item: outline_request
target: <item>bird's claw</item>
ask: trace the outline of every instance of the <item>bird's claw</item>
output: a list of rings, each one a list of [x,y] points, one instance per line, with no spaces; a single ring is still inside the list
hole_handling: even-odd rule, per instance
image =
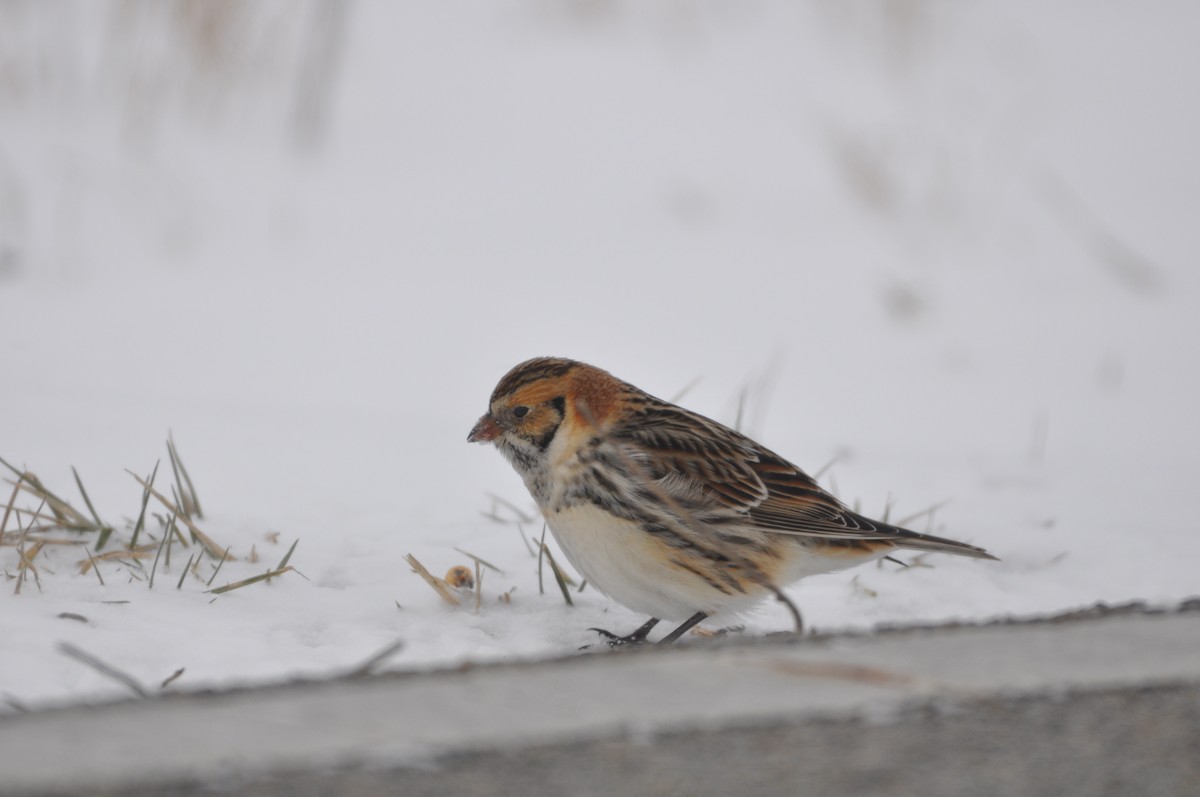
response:
[[[646,639],[646,634],[639,634],[635,632],[625,636],[619,636],[607,630],[599,628],[589,628],[588,630],[593,631],[601,635],[605,640],[610,648],[614,648],[623,647],[629,645],[636,645],[645,643]]]

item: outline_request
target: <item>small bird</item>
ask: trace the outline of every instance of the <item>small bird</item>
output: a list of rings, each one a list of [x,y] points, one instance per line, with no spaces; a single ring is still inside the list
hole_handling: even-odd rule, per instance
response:
[[[682,623],[660,642],[669,644],[710,615],[740,612],[773,595],[788,604],[800,628],[800,615],[780,588],[806,576],[834,571],[882,558],[900,548],[942,552],[983,559],[996,559],[981,548],[868,519],[850,510],[796,466],[741,433],[701,415],[655,397],[601,369],[571,359],[540,357],[519,364],[503,377],[492,392],[488,410],[469,433],[468,442],[493,443],[520,474],[569,562],[597,590],[650,620],[625,636],[594,628],[614,646],[642,642],[663,618]]]

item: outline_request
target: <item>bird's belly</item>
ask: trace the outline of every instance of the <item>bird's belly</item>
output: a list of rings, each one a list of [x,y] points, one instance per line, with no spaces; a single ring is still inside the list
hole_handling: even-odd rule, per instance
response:
[[[684,620],[701,610],[711,614],[744,609],[763,598],[762,589],[747,589],[747,593],[735,592],[728,594],[710,585],[705,579],[674,562],[683,555],[631,521],[620,519],[592,505],[582,505],[545,514],[548,525],[570,563],[594,588],[634,611],[667,620]]]

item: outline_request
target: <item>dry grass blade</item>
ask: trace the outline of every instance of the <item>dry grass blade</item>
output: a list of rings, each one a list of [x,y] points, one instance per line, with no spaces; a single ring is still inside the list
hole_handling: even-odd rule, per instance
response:
[[[480,611],[482,602],[482,584],[484,572],[481,567],[481,560],[476,559],[475,564],[475,610],[477,613]]]
[[[298,543],[298,537],[292,544],[278,565],[276,569],[283,569],[288,563]]]
[[[382,649],[373,654],[351,670],[345,675],[348,677],[361,677],[370,675],[377,666],[403,648],[404,644],[403,640],[397,639]]]
[[[62,528],[72,531],[90,531],[96,528],[93,522],[65,501],[48,490],[34,474],[26,472],[16,483],[17,487],[43,502],[48,506],[54,518],[55,523]]]
[[[154,578],[159,560],[164,549],[172,538],[175,529],[177,516],[173,514],[170,519],[164,531],[163,536],[158,548],[149,576],[148,588],[153,589]]]
[[[71,466],[72,472],[84,501],[95,523],[96,527],[101,528],[107,526],[99,517],[94,507],[78,473],[75,467]]]
[[[454,550],[472,559],[477,565],[481,565],[498,573],[504,574],[503,570],[481,558],[470,553],[458,547],[453,547]]]
[[[501,497],[491,493],[488,493],[489,498],[493,501],[493,504],[502,506],[509,510],[519,521],[526,523],[532,523],[537,519],[521,509],[511,502]],[[495,513],[493,506],[493,512],[488,516],[493,518],[502,523],[508,522]]]
[[[148,485],[143,487],[143,493],[141,509],[134,528],[129,546],[131,548],[136,547],[138,538],[143,528],[149,501],[151,495],[150,490],[155,481],[158,469],[161,461],[157,461],[148,481]]]
[[[280,569],[273,570],[216,588],[207,590],[208,593],[215,594],[221,594],[279,576],[283,574],[295,570],[291,566],[287,566]]]
[[[182,571],[177,586],[177,590],[181,589],[183,582],[187,575],[192,565],[195,554],[191,554]]]
[[[811,477],[814,481],[818,480],[838,462],[840,457],[836,455],[827,462],[827,463],[817,470]]]
[[[443,580],[433,575],[411,554],[406,554],[404,558],[414,572],[424,580],[444,601],[453,606],[460,606],[461,602],[449,589]]]
[[[98,567],[92,555],[91,551],[85,548],[85,553],[87,554],[89,562],[89,566],[96,574],[101,586],[105,586],[105,583]]]
[[[8,520],[11,514],[20,491],[19,485],[14,484],[13,489],[0,522],[0,537],[2,537],[3,533],[7,528]]]
[[[32,572],[37,586],[41,592],[40,574],[38,568],[32,563],[44,546],[44,543],[37,542],[27,549],[23,546],[18,548],[19,560],[17,583],[14,594],[19,594],[28,572]]]
[[[167,443],[168,452],[182,504],[188,515],[203,519],[203,513],[192,481],[180,457],[175,443],[173,439],[173,433],[169,432]]]
[[[159,544],[151,543],[134,549],[126,549],[110,551],[93,557],[90,551],[87,551],[88,559],[79,561],[81,575],[86,574],[98,561],[116,561],[132,566],[128,560],[136,560],[144,558],[148,558],[156,552]]]
[[[18,572],[14,593],[19,595],[28,573],[32,571],[40,592],[41,587],[39,573],[33,561],[43,546],[36,543],[31,553],[25,546],[28,532],[32,526],[32,519],[22,532],[17,545],[19,559]],[[40,512],[41,506],[36,510]]]
[[[530,542],[523,529],[523,525],[519,522],[515,524],[518,531],[525,546],[531,557],[536,557],[537,553]]]
[[[738,394],[738,398],[734,426],[735,431],[743,432],[743,422],[745,409],[748,398],[749,389],[749,385],[743,385]]]
[[[1035,176],[1035,184],[1051,209],[1055,211],[1060,221],[1079,237],[1101,266],[1105,267],[1114,278],[1127,289],[1143,295],[1154,295],[1162,289],[1165,281],[1158,266],[1116,234],[1111,226],[1055,171],[1045,169]]]
[[[562,571],[556,562],[548,547],[543,543],[543,552],[562,594],[567,605],[573,606],[573,600],[567,585],[573,582]]]
[[[214,571],[206,583],[206,587],[211,585],[222,566],[228,557],[229,548],[227,547],[222,554]]]
[[[65,642],[60,642],[57,647],[60,652],[94,669],[104,675],[117,681],[127,687],[141,698],[149,695],[139,682],[131,676],[75,646]]]
[[[537,554],[537,568],[539,588],[539,595],[544,595],[543,572],[543,562],[546,549],[545,542],[545,537],[547,528],[544,523]]]
[[[929,516],[931,519],[936,511],[950,503],[952,499],[946,499],[932,505],[925,509],[907,516],[897,521],[895,525],[906,527],[911,523],[924,516]]]
[[[190,531],[194,539],[200,543],[214,558],[219,555],[223,555],[221,547],[199,529],[191,519],[181,513],[179,507],[153,488],[148,482],[131,471],[125,470],[146,489],[170,511],[176,514],[179,518]]]
[[[702,381],[703,376],[696,376],[686,384],[675,394],[668,400],[670,403],[677,404],[693,389]]]

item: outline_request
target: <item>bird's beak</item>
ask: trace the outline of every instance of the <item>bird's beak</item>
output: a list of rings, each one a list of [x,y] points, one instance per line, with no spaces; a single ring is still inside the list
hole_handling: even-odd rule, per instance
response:
[[[500,427],[493,418],[489,414],[485,414],[479,420],[468,435],[467,442],[471,443],[478,442],[483,443],[490,442],[501,435],[502,431]]]

